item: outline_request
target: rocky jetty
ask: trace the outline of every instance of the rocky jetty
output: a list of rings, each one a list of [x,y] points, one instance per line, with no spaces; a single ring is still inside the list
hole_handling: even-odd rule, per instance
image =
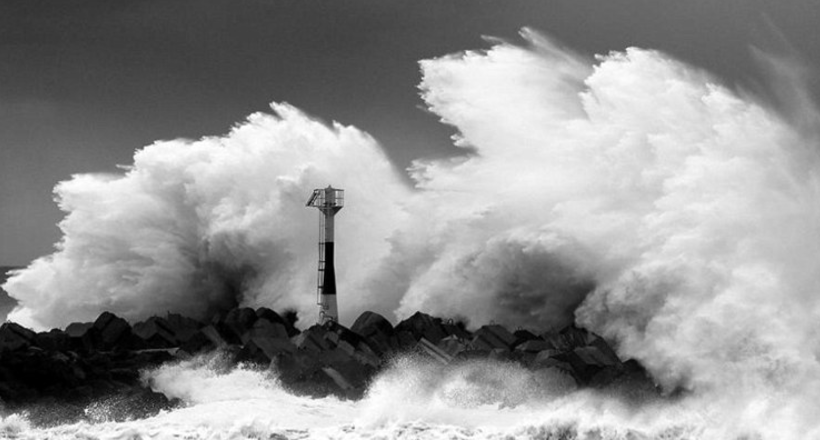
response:
[[[251,363],[276,370],[282,384],[293,392],[314,396],[334,395],[354,399],[362,397],[370,380],[396,356],[411,353],[444,364],[483,358],[514,362],[533,370],[550,369],[570,377],[581,387],[609,387],[624,381],[638,381],[649,388],[653,386],[640,365],[633,361],[623,362],[604,339],[583,329],[572,326],[539,335],[523,329],[511,330],[492,323],[469,332],[463,324],[418,312],[395,326],[378,313],[364,312],[349,329],[337,323],[313,326],[301,331],[294,326],[296,316],[292,313],[281,315],[270,309],[238,308],[214,317],[210,322],[201,322],[175,314],[152,318],[134,325],[106,311],[91,323],[73,323],[63,330],[36,333],[14,323],[4,323],[0,328],[0,400],[7,411],[29,410],[30,419],[39,424],[60,423],[68,419],[93,419],[95,412],[88,409],[105,404],[105,418],[111,420],[144,417],[178,404],[153,391],[139,376],[143,370],[217,349],[227,352],[235,362]]]

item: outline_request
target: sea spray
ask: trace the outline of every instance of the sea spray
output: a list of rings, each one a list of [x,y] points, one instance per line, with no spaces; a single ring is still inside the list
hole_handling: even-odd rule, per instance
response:
[[[34,328],[64,326],[73,321],[90,321],[105,309],[134,322],[170,311],[205,320],[215,312],[240,305],[296,309],[305,317],[314,312],[315,245],[317,228],[314,214],[304,209],[304,202],[314,187],[337,182],[349,190],[351,208],[340,221],[340,228],[347,227],[339,245],[350,264],[338,263],[339,281],[353,292],[388,249],[384,238],[391,234],[400,214],[397,204],[384,204],[384,200],[402,200],[408,190],[373,139],[355,128],[322,124],[287,104],[274,104],[275,115],[254,114],[223,137],[159,142],[138,150],[123,176],[78,175],[56,187],[55,194],[66,216],[60,224],[64,236],[54,254],[35,260],[28,268],[11,278],[4,288],[21,303],[9,318]],[[349,295],[340,308],[348,316],[365,305],[359,295]]]
[[[728,439],[758,432],[764,438],[808,438],[820,436],[816,418],[820,379],[818,335],[820,254],[820,179],[816,136],[804,127],[817,126],[816,111],[808,111],[795,125],[761,102],[724,85],[711,75],[656,51],[633,48],[589,60],[530,30],[523,30],[524,46],[494,40],[492,48],[422,61],[421,91],[428,108],[457,130],[456,141],[465,154],[446,160],[418,160],[411,171],[416,190],[406,187],[374,141],[354,128],[322,125],[289,106],[273,105],[277,115],[255,115],[222,138],[157,143],[140,151],[124,176],[78,176],[56,188],[60,204],[67,214],[61,225],[65,235],[54,255],[37,260],[4,286],[21,304],[11,318],[47,326],[85,319],[109,308],[133,320],[169,310],[202,316],[233,303],[312,310],[314,229],[302,205],[310,189],[332,183],[348,190],[347,233],[340,223],[339,281],[342,316],[366,310],[393,311],[400,319],[418,310],[543,330],[574,321],[617,342],[620,355],[639,359],[668,391],[683,390],[688,399],[663,415],[684,419],[704,409],[707,421],[681,422],[686,426],[723,426]]]
[[[301,439],[314,438],[366,439],[371,438],[424,439],[458,438],[479,440],[515,438],[530,439],[553,438],[602,439],[736,439],[738,430],[721,424],[719,418],[711,417],[707,406],[684,400],[650,399],[630,404],[604,391],[576,390],[573,382],[556,370],[532,372],[511,363],[488,360],[476,360],[450,365],[442,365],[414,356],[399,357],[374,380],[366,397],[359,401],[346,401],[333,398],[314,399],[290,394],[280,387],[274,372],[243,366],[229,366],[218,353],[169,364],[144,373],[144,378],[158,391],[183,400],[179,407],[142,420],[84,422],[50,427],[31,426],[22,416],[10,416],[0,419],[0,427],[17,439],[132,438],[246,439],[273,438]]]

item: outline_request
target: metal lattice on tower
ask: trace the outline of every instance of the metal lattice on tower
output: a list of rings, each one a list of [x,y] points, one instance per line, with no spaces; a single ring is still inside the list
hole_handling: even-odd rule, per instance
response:
[[[319,323],[323,324],[329,321],[338,322],[338,308],[337,304],[334,259],[334,230],[335,216],[342,208],[344,204],[344,190],[329,187],[322,189],[315,189],[305,205],[309,207],[316,207],[321,211],[320,226],[317,303],[319,307]]]

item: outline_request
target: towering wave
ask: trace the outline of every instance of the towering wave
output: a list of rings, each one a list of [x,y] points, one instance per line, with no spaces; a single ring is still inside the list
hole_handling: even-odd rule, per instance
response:
[[[312,310],[315,222],[302,203],[310,189],[332,183],[347,190],[349,202],[340,221],[339,277],[341,314],[349,320],[365,308],[395,314],[398,319],[419,310],[481,323],[492,320],[509,325],[544,329],[576,322],[615,340],[621,355],[641,360],[665,388],[690,390],[727,401],[724,417],[741,424],[766,416],[808,429],[818,406],[808,398],[818,392],[820,249],[820,189],[816,134],[817,113],[803,102],[800,120],[793,124],[757,100],[726,87],[710,75],[656,51],[633,48],[587,59],[526,28],[523,46],[495,40],[491,49],[422,61],[421,95],[430,110],[457,130],[454,141],[465,153],[449,160],[418,160],[410,170],[415,189],[407,187],[373,140],[354,128],[321,124],[288,105],[273,104],[276,115],[255,114],[224,137],[156,143],[136,153],[133,165],[121,176],[78,176],[57,186],[56,193],[66,217],[61,224],[65,236],[54,254],[37,260],[4,286],[21,304],[10,318],[45,326],[89,318],[106,309],[133,319],[168,310],[202,316],[233,303]]]
[[[348,263],[340,265],[339,274],[351,291],[389,250],[384,238],[390,234],[400,212],[386,209],[383,200],[399,200],[409,191],[374,139],[354,128],[322,124],[287,104],[273,104],[274,115],[256,113],[222,137],[159,142],[135,152],[134,163],[121,175],[77,175],[54,189],[65,218],[59,225],[64,235],[54,254],[38,259],[4,286],[21,304],[8,318],[36,327],[63,326],[71,322],[92,320],[106,309],[133,321],[169,311],[202,318],[235,305],[295,308],[307,316],[314,312],[318,219],[303,204],[313,188],[334,184],[348,189],[352,209],[345,212],[342,244]],[[367,307],[350,294],[342,308],[343,313]]]

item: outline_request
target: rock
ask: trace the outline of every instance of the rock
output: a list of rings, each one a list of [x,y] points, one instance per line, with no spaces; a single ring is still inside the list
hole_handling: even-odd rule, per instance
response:
[[[367,344],[361,342],[356,348],[356,350],[353,354],[353,358],[360,362],[361,364],[370,366],[376,368],[382,364],[382,360],[379,355],[374,352]]]
[[[583,386],[600,387],[627,393],[635,382],[654,394],[654,384],[636,362],[622,363],[613,349],[603,338],[576,327],[570,327],[548,334],[545,340],[528,331],[518,330],[513,334],[500,325],[487,325],[470,334],[462,325],[418,312],[395,327],[382,316],[373,312],[362,313],[350,329],[334,322],[312,326],[301,333],[292,326],[296,318],[292,312],[286,317],[266,308],[257,309],[239,308],[215,317],[211,324],[203,327],[199,322],[177,315],[150,318],[133,326],[112,314],[104,313],[93,323],[73,323],[64,332],[58,330],[37,334],[10,322],[0,327],[0,403],[16,409],[24,402],[42,402],[53,398],[57,402],[111,402],[118,411],[144,398],[105,400],[139,394],[144,386],[140,381],[140,370],[205,350],[225,348],[234,361],[251,361],[275,369],[282,384],[291,391],[319,397],[333,394],[345,398],[362,398],[367,383],[392,356],[403,351],[419,352],[444,365],[455,359],[491,359],[515,363],[537,371],[547,369],[565,374]],[[103,411],[95,416],[107,417]],[[142,351],[138,347],[154,347]]]
[[[325,337],[327,330],[323,327],[319,325],[314,325],[292,338],[290,339],[298,349],[316,352],[322,352],[330,349],[331,347]]]
[[[278,339],[289,340],[288,334],[284,325],[280,323],[273,323],[263,318],[257,320],[249,330],[240,337],[243,344],[249,340],[257,337],[273,339]]]
[[[553,349],[546,349],[540,351],[536,356],[535,360],[535,364],[543,363],[549,359],[559,355],[563,352]]]
[[[67,328],[66,333],[69,337],[72,350],[83,352],[91,352],[96,350],[101,344],[101,338],[100,333],[97,329],[93,327],[93,323],[89,323],[87,327],[85,322],[81,324],[72,324]]]
[[[83,336],[89,329],[93,327],[94,323],[87,322],[85,323],[80,323],[76,322],[70,324],[66,327],[65,332],[69,337],[74,338],[78,338]]]
[[[250,308],[237,308],[229,311],[225,317],[223,323],[222,331],[224,339],[232,343],[239,343],[243,335],[249,331],[258,318],[256,311]]]
[[[588,345],[593,339],[592,335],[588,331],[572,325],[561,329],[558,333],[552,332],[548,332],[543,335],[543,339],[549,342],[555,348],[564,351],[569,351],[579,347]]]
[[[590,344],[590,346],[596,347],[612,364],[619,365],[623,365],[614,349],[602,338],[600,336],[594,335],[594,338]]]
[[[553,348],[551,344],[546,341],[539,339],[529,340],[522,343],[516,345],[515,350],[518,351],[529,352],[533,353],[545,351]]]
[[[395,335],[389,336],[389,337],[382,333],[373,333],[365,339],[367,341],[365,345],[378,356],[385,356],[394,351],[398,350],[399,348],[398,340]]]
[[[48,351],[60,351],[62,352],[71,350],[71,341],[69,335],[64,332],[57,329],[54,329],[48,332],[38,333],[35,337],[34,342],[36,346]]]
[[[200,352],[217,348],[217,344],[202,331],[198,330],[194,335],[190,337],[180,345],[180,349],[190,354],[194,354]]]
[[[542,338],[527,330],[521,329],[517,329],[513,334],[515,341],[512,345],[513,347],[517,347],[518,345],[528,341],[537,340],[543,340]]]
[[[471,344],[477,349],[487,350],[502,349],[509,350],[515,341],[516,337],[503,327],[499,325],[494,325],[492,324],[483,326],[474,333],[474,337]]]
[[[435,344],[447,336],[441,323],[441,319],[433,317],[421,312],[416,313],[398,324],[395,328],[396,332],[408,331],[417,342],[422,337]]]
[[[270,364],[271,361],[275,359],[276,355],[283,352],[295,352],[297,349],[288,337],[284,326],[280,323],[271,323],[265,319],[258,319],[253,328],[243,335],[242,341],[244,346],[242,356],[249,355],[258,363]]]
[[[35,339],[36,333],[13,322],[5,322],[0,327],[0,352],[5,351],[14,351],[26,348],[33,344]]]
[[[165,319],[166,322],[179,344],[183,344],[196,334],[203,325],[197,321],[190,318],[184,317],[178,314],[168,314]]]
[[[567,359],[573,370],[578,383],[583,385],[589,384],[595,375],[599,373],[602,369],[609,368],[614,370],[618,370],[620,366],[620,362],[615,362],[607,356],[600,352],[599,348],[592,346],[574,348],[576,349],[567,353]]]
[[[445,351],[426,339],[422,337],[418,342],[417,349],[418,351],[427,355],[434,360],[442,364],[447,364],[454,358]]]
[[[130,325],[123,319],[109,312],[103,312],[94,323],[93,328],[99,332],[100,336],[101,349],[106,350],[110,350],[119,345],[130,345],[133,341],[129,338],[132,334]]]
[[[178,346],[179,342],[176,337],[173,329],[166,319],[159,317],[151,317],[145,321],[135,324],[132,330],[134,334],[141,338],[146,344],[147,348],[169,348]]]
[[[390,322],[380,314],[370,311],[365,311],[359,316],[351,327],[350,330],[366,338],[370,338],[373,334],[384,335],[387,339],[394,334],[394,329]]]
[[[468,349],[467,343],[456,335],[451,335],[441,340],[437,346],[451,357],[455,357],[461,352]]]
[[[474,337],[470,332],[466,330],[463,323],[459,322],[454,322],[453,320],[449,320],[441,325],[447,337],[454,336],[465,341],[470,340]]]
[[[206,337],[215,347],[220,348],[224,348],[228,346],[228,342],[224,339],[220,333],[214,325],[209,325],[200,329],[200,333]]]
[[[354,323],[350,330],[363,338],[370,349],[377,355],[382,356],[399,348],[398,341],[395,336],[395,331],[392,325],[381,315],[374,312],[367,311],[361,314]]]
[[[354,347],[358,346],[361,344],[367,344],[367,340],[360,335],[339,324],[332,321],[325,324],[324,326],[327,331],[325,335],[325,339],[331,341],[333,345],[338,345],[340,341],[346,342]]]
[[[302,381],[313,371],[319,367],[319,362],[314,353],[309,352],[302,350],[298,350],[295,352],[281,352],[276,355],[271,364],[272,367],[276,370],[281,381],[286,385],[296,383]]]
[[[283,325],[288,333],[288,337],[292,337],[300,333],[293,325],[291,321],[286,319],[274,311],[265,307],[261,307],[256,310],[257,317],[261,319],[265,319],[272,323],[278,323]]]
[[[412,349],[415,345],[417,343],[417,339],[413,335],[413,334],[407,331],[398,331],[395,336],[396,338],[394,343],[391,337],[391,342],[393,343],[397,350],[401,350]]]
[[[373,376],[375,370],[367,366],[363,366],[354,360],[350,360],[323,367],[320,370],[331,379],[338,388],[334,394],[340,395],[348,398],[357,399],[363,396],[369,378]]]

